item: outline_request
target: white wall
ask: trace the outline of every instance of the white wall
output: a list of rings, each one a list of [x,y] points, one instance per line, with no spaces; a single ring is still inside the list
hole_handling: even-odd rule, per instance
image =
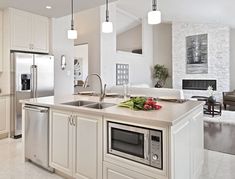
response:
[[[133,50],[142,49],[142,25],[139,25],[137,26],[119,34],[117,34],[116,38],[117,46],[117,50],[120,51],[132,52]]]
[[[154,65],[158,64],[163,65],[168,69],[170,77],[167,79],[165,87],[170,88],[172,87],[172,24],[169,24],[164,23],[154,26],[153,35],[153,51],[154,59],[153,61]]]
[[[230,85],[231,90],[235,90],[235,29],[233,29],[235,28],[231,29],[230,34],[230,41],[231,39],[230,43],[231,41],[230,46],[231,44],[230,48],[231,52],[230,50],[230,75],[231,81],[230,79],[231,87]]]
[[[82,73],[82,77],[78,80],[83,80],[84,82],[88,74],[88,57],[89,49],[88,44],[83,44],[81,45],[76,45],[74,48],[74,54],[76,55],[74,55],[77,60],[82,59],[81,65],[82,65],[81,71]]]
[[[75,27],[78,31],[78,39],[75,40],[75,45],[82,44],[88,44],[88,49],[89,47],[88,54],[88,70],[89,74],[94,73],[100,74],[100,7],[96,7],[96,8],[89,9],[75,14]],[[95,91],[99,92],[99,88],[100,89],[98,80],[94,78],[90,79],[92,85],[91,86],[91,90],[95,90]]]
[[[70,16],[66,16],[60,18],[52,19],[52,49],[53,54],[55,57],[55,95],[60,95],[73,94],[74,90],[73,78],[73,73],[74,45],[74,41],[72,40],[68,40],[67,37],[67,30],[70,28],[71,18]],[[60,61],[61,55],[65,55],[67,60],[67,65],[65,70],[62,70],[60,65]]]
[[[152,72],[151,74],[153,63],[153,35],[152,26],[147,25],[147,19],[143,19],[142,31],[143,33],[143,55],[132,54],[123,52],[117,53],[116,50],[116,23],[115,25],[116,19],[116,3],[110,3],[110,19],[113,23],[114,27],[114,32],[110,34],[105,34],[101,32],[100,34],[101,38],[101,58],[100,56],[101,62],[101,75],[105,82],[108,86],[112,86],[116,85],[116,63],[129,64],[130,72],[130,83],[133,85],[142,84],[146,84],[151,86],[153,85],[152,80]],[[100,12],[101,16],[100,23],[102,24],[105,18],[105,8],[106,7],[102,6]]]
[[[88,44],[89,48],[88,57],[89,55],[89,73],[100,73],[100,26],[99,21],[100,23],[100,19],[99,15],[100,15],[99,7],[91,9],[90,9],[75,14],[75,27],[78,31],[78,39],[74,40],[76,45],[81,44]]]
[[[219,25],[213,24],[200,24],[178,23],[173,23],[173,88],[178,89],[182,89],[182,79],[208,79],[217,80],[217,90],[216,94],[217,98],[221,99],[223,91],[230,91],[230,30],[228,26]],[[198,35],[196,34],[208,34],[208,74],[186,74],[186,36]],[[186,97],[190,97],[194,95],[198,96],[202,95],[203,97],[208,95],[207,91],[202,91],[184,90]]]

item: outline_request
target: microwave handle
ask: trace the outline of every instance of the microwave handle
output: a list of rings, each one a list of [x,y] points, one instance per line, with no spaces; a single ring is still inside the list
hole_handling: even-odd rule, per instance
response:
[[[145,133],[144,142],[144,158],[145,160],[149,160],[149,133],[147,133],[146,135]]]

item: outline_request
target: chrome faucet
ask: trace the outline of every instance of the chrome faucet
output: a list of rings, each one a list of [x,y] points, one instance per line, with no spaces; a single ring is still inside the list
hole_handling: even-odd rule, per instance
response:
[[[87,88],[88,84],[88,80],[90,76],[97,76],[100,82],[100,97],[99,101],[100,103],[104,100],[105,96],[106,89],[106,85],[105,83],[104,88],[103,90],[103,85],[102,81],[101,76],[95,73],[93,74],[89,74],[86,79],[83,86],[85,88]]]

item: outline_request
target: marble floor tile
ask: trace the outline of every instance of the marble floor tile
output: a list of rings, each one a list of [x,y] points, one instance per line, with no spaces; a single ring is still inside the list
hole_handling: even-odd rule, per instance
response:
[[[0,179],[61,179],[61,177],[55,174],[48,172],[47,171],[36,166],[29,162],[25,162],[23,156],[22,144],[21,140],[5,139],[4,140],[0,140]]]
[[[22,144],[21,140],[5,139],[0,141],[0,179],[62,179],[61,177],[55,174],[49,172],[29,162],[25,162],[23,156]],[[204,158],[204,162],[201,174],[198,179],[235,179],[235,156],[218,152],[211,151],[205,150]]]

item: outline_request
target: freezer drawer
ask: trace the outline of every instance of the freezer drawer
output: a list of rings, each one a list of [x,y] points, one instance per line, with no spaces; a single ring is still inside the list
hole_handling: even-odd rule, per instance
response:
[[[54,170],[49,167],[49,112],[48,108],[41,107],[35,106],[26,106],[28,105],[24,106],[25,114],[25,158],[28,159],[34,163],[43,167],[51,171],[53,171]]]

